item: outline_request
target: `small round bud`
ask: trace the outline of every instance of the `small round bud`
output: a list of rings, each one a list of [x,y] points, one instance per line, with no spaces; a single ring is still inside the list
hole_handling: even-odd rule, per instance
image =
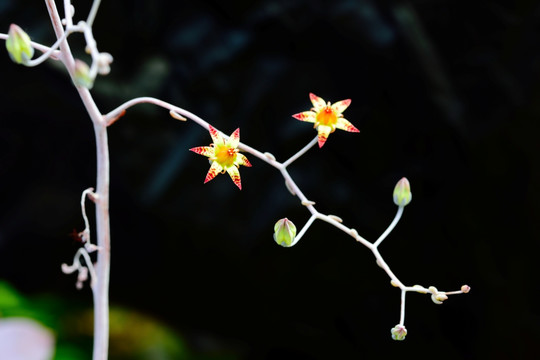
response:
[[[470,287],[468,285],[464,285],[461,287],[461,291],[466,294],[467,293],[470,291]]]
[[[33,46],[32,48],[30,37],[18,26],[14,24],[11,24],[6,42],[6,48],[8,52],[10,57],[15,63],[20,64],[27,65],[33,56],[34,52]]]
[[[448,298],[449,297],[445,294],[441,292],[437,292],[439,293],[432,294],[431,299],[432,297],[432,301],[436,304],[442,304],[444,300],[447,300]]]
[[[407,332],[406,328],[402,325],[396,325],[395,327],[391,329],[392,339],[400,341],[404,340],[407,334]]]
[[[393,195],[393,199],[395,204],[402,207],[407,205],[411,202],[412,198],[412,194],[410,188],[410,184],[408,180],[404,177],[400,180],[399,180],[394,189]]]
[[[110,73],[110,64],[113,62],[113,58],[111,54],[104,52],[99,54],[97,61],[98,69],[98,73],[101,75],[106,75]]]
[[[288,218],[284,218],[278,221],[277,221],[274,227],[274,239],[276,242],[278,244],[285,247],[292,247],[296,234],[296,227],[293,222],[287,219]]]
[[[81,60],[75,59],[75,65],[74,74],[73,80],[76,86],[80,87],[84,87],[90,89],[92,88],[94,79],[90,75],[90,70],[87,64]]]

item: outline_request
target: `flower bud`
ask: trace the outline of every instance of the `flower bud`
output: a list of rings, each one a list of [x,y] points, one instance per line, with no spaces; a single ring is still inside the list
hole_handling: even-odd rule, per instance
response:
[[[405,327],[402,325],[396,325],[395,327],[391,329],[392,339],[401,341],[404,340],[406,335],[407,335],[407,331]]]
[[[6,48],[8,52],[10,57],[15,63],[20,64],[26,65],[31,59],[34,53],[30,38],[20,27],[14,24],[11,24],[6,42]]]
[[[441,292],[437,292],[439,293],[432,294],[431,298],[434,303],[437,304],[442,304],[443,302],[444,301],[448,299],[448,296],[445,294]]]
[[[293,222],[287,219],[288,218],[284,218],[278,221],[277,221],[274,227],[274,239],[276,243],[284,247],[292,247],[296,234],[296,227]]]
[[[113,58],[111,54],[103,52],[99,54],[97,61],[98,69],[98,73],[101,75],[106,75],[110,73],[110,64],[113,62]]]
[[[402,207],[407,205],[411,202],[412,198],[412,193],[411,193],[409,181],[404,177],[396,184],[393,194],[393,199],[395,204]]]
[[[94,79],[91,79],[89,66],[83,61],[76,59],[75,62],[75,67],[73,77],[74,84],[79,87],[84,87],[90,89],[92,88]]]

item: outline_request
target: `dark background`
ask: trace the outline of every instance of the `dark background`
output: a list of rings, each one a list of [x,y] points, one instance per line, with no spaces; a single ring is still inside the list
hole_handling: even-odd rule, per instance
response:
[[[243,191],[238,191],[226,174],[202,185],[209,163],[187,149],[211,143],[209,134],[192,122],[184,123],[171,119],[166,111],[146,104],[133,108],[110,129],[112,256],[110,303],[153,317],[178,332],[196,358],[279,359],[344,359],[401,356],[478,359],[533,358],[537,352],[539,315],[536,302],[540,294],[537,277],[539,194],[540,3],[536,1],[392,1],[356,0],[320,1],[103,1],[93,30],[100,50],[114,55],[111,75],[98,79],[92,92],[103,113],[136,96],[154,96],[194,112],[227,134],[240,126],[242,142],[285,160],[316,136],[312,127],[289,116],[309,108],[309,91],[333,102],[347,98],[354,100],[345,115],[362,133],[334,132],[322,149],[314,148],[289,168],[293,178],[322,213],[336,214],[368,240],[375,240],[389,224],[396,210],[391,198],[393,187],[402,176],[409,178],[414,196],[399,225],[379,249],[402,282],[453,290],[469,283],[471,294],[450,297],[443,305],[434,305],[428,296],[410,293],[407,298],[407,340],[395,343],[389,331],[399,320],[399,291],[389,285],[388,277],[376,265],[370,252],[330,225],[317,221],[293,249],[280,248],[271,238],[275,221],[288,216],[300,229],[310,214],[288,193],[278,172],[248,153],[253,168],[241,168]],[[91,123],[64,70],[51,61],[32,70],[12,64],[5,51],[0,51],[0,177],[0,277],[30,298],[50,294],[75,307],[92,308],[89,287],[77,292],[74,277],[61,274],[59,264],[70,261],[78,246],[68,235],[74,228],[82,230],[79,202],[81,190],[95,185],[94,137]],[[5,34],[11,22],[19,24],[34,40],[51,45],[55,39],[42,1],[0,1],[0,27]],[[73,51],[86,60],[80,36],[72,36]],[[86,17],[90,1],[76,4],[77,20]]]

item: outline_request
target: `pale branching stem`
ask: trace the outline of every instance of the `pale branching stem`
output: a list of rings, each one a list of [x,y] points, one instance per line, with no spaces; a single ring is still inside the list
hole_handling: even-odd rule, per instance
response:
[[[88,89],[78,86],[76,88],[87,111],[93,123],[96,140],[97,163],[96,200],[96,222],[97,244],[100,250],[97,255],[96,272],[97,279],[96,284],[93,288],[94,308],[94,343],[93,360],[107,360],[109,331],[109,312],[108,297],[110,262],[110,230],[109,207],[109,155],[106,124]],[[54,0],[45,0],[57,38],[63,38],[64,31]],[[62,60],[73,79],[74,63],[73,55],[65,38],[60,44],[60,49],[62,53]]]
[[[87,51],[89,51],[93,60],[90,69],[90,75],[89,73],[90,78],[95,79],[97,75],[98,71],[98,59],[100,55],[97,46],[96,42],[93,36],[93,32],[91,27],[81,22],[80,25],[84,27],[84,34],[87,46]]]
[[[399,221],[403,213],[404,207],[405,206],[398,206],[398,210],[392,222],[389,226],[377,240],[373,245],[374,247],[378,247],[382,242],[390,233],[392,231]]]
[[[43,54],[37,58],[29,61],[24,65],[30,67],[36,66],[42,63],[52,56],[52,55],[60,45],[63,41],[65,41],[70,34],[74,32],[82,31],[82,28],[78,27],[72,27],[67,30],[69,31],[64,32],[61,38],[57,39],[57,41]]]

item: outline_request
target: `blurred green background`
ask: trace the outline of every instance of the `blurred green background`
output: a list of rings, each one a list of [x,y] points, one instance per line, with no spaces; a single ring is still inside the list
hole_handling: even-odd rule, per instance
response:
[[[328,224],[316,222],[293,249],[280,248],[272,239],[273,224],[286,216],[300,228],[310,215],[287,191],[278,172],[252,156],[253,168],[241,168],[242,192],[224,175],[203,186],[209,163],[187,149],[211,143],[208,133],[193,123],[173,121],[164,110],[144,104],[132,109],[110,129],[112,258],[111,281],[111,359],[346,359],[417,355],[470,359],[534,358],[538,341],[537,272],[539,200],[540,8],[539,1],[372,0],[214,1],[103,1],[93,29],[100,50],[114,55],[111,75],[98,79],[92,92],[103,113],[136,96],[155,96],[196,113],[227,134],[240,127],[242,141],[283,161],[315,137],[312,127],[289,116],[309,108],[309,91],[331,102],[352,98],[345,115],[362,133],[334,132],[322,149],[314,148],[289,168],[297,183],[322,212],[337,215],[371,241],[388,226],[396,210],[391,198],[394,185],[404,175],[410,180],[414,197],[399,225],[379,249],[402,282],[454,290],[466,283],[473,288],[469,295],[454,296],[438,307],[427,296],[410,294],[407,299],[407,340],[398,343],[390,339],[390,330],[399,320],[399,294],[367,250]],[[61,274],[60,263],[70,262],[78,246],[67,234],[83,228],[79,204],[81,191],[96,184],[93,127],[64,71],[51,61],[35,69],[15,66],[0,49],[0,175],[0,312],[2,316],[30,316],[52,329],[57,337],[57,358],[88,359],[91,351],[91,295],[88,286],[77,292],[74,277]],[[36,41],[52,45],[54,38],[43,1],[0,0],[0,31],[7,32],[10,22],[20,25]],[[76,19],[86,17],[91,1],[76,1]],[[73,36],[73,50],[87,60],[80,36]]]

